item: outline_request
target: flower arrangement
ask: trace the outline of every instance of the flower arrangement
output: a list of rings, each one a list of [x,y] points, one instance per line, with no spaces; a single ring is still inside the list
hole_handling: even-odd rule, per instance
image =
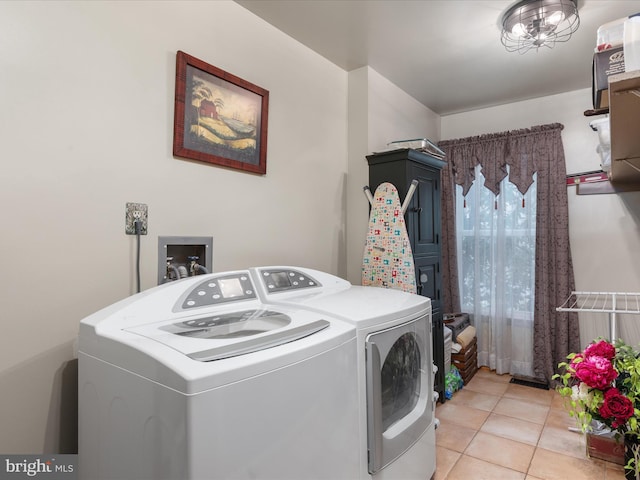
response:
[[[616,437],[622,435],[627,440],[633,440],[637,443],[640,438],[640,425],[638,421],[640,417],[640,358],[632,348],[621,341],[614,343],[599,339],[589,344],[582,353],[571,353],[567,358],[568,362],[559,363],[560,374],[554,375],[553,379],[558,379],[562,382],[557,388],[558,393],[571,401],[568,403],[570,415],[576,418],[583,432],[591,431],[596,420],[616,433]],[[636,473],[635,479],[640,468],[640,463],[631,458],[626,468]]]

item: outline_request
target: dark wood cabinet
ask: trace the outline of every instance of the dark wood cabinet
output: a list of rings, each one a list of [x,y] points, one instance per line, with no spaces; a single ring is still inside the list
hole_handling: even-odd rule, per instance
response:
[[[372,192],[383,182],[388,182],[394,185],[398,191],[401,203],[405,199],[412,181],[417,179],[418,185],[405,214],[405,219],[412,250],[416,272],[417,293],[430,298],[432,303],[433,343],[433,358],[438,370],[435,380],[435,390],[439,393],[440,401],[444,402],[444,339],[441,284],[441,170],[446,162],[419,151],[408,149],[401,149],[367,156],[369,167],[369,186]]]

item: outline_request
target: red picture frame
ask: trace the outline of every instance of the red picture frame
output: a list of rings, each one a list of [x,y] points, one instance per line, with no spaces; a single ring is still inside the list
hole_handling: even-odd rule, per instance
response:
[[[178,50],[176,60],[176,73],[173,152],[175,156],[258,174],[266,174],[268,115],[269,91]]]

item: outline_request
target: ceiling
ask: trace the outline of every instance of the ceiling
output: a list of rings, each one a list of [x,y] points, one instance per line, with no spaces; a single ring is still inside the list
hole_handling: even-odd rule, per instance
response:
[[[367,65],[438,114],[444,115],[591,87],[592,60],[598,26],[640,11],[640,0],[578,0],[580,27],[568,43],[559,43],[552,49],[544,48],[524,54],[508,53],[501,43],[499,21],[504,11],[514,4],[513,0],[269,0],[235,0],[239,4],[345,70],[350,71]]]

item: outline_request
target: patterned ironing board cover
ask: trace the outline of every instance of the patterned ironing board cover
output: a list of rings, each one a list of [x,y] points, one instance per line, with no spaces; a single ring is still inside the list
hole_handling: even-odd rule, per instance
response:
[[[416,294],[415,270],[412,252],[399,197],[397,190],[391,183],[386,182],[379,185],[374,194],[364,252],[362,272],[362,285],[396,289]]]

